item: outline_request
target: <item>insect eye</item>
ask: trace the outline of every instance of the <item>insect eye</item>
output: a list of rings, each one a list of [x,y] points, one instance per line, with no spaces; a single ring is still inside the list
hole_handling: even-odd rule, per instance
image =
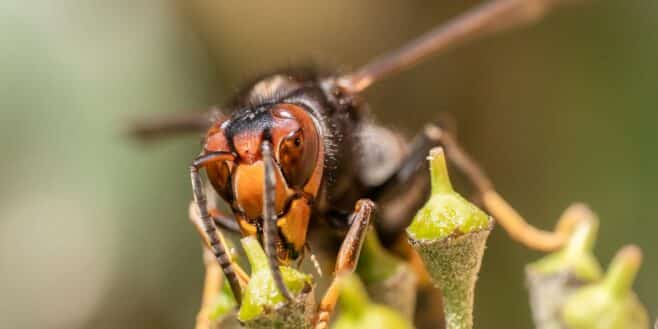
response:
[[[214,163],[206,167],[206,170],[209,180],[219,195],[225,200],[229,202],[233,199],[232,189],[231,182],[231,168],[229,163],[222,161],[220,162]]]
[[[317,140],[310,138],[306,138],[302,130],[298,129],[282,139],[279,147],[278,158],[284,176],[289,185],[300,188],[304,186],[310,177],[316,164],[316,160],[318,155]]]

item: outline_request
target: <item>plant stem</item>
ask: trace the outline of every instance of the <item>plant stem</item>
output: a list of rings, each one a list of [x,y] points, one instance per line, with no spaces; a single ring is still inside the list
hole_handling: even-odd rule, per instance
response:
[[[443,290],[444,298],[446,329],[471,329],[473,326],[473,313],[474,293],[471,282],[463,282],[459,284],[454,284]]]

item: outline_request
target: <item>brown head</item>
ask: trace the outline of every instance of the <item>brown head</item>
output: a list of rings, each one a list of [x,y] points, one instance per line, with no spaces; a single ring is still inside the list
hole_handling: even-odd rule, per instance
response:
[[[264,182],[264,165],[262,148],[263,142],[269,142],[272,147],[272,155],[274,162],[274,209],[277,216],[277,224],[279,235],[276,245],[279,259],[283,261],[297,257],[305,245],[312,204],[318,193],[323,174],[324,148],[319,125],[311,112],[302,105],[289,103],[280,103],[263,105],[238,111],[231,117],[218,120],[207,133],[202,155],[220,152],[227,155],[205,166],[209,180],[217,192],[232,208],[240,226],[243,235],[257,235],[262,239],[262,225]]]

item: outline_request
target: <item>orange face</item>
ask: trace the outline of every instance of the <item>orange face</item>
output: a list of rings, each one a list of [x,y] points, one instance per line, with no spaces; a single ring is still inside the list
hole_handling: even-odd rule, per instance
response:
[[[275,210],[278,216],[277,224],[280,234],[277,244],[280,260],[285,261],[298,255],[302,250],[306,242],[306,235],[311,212],[311,205],[319,190],[323,171],[324,151],[318,127],[311,114],[300,106],[292,104],[278,104],[270,108],[254,110],[217,123],[209,130],[204,147],[204,153],[223,151],[232,153],[235,158],[231,161],[223,161],[211,163],[206,166],[208,177],[217,192],[231,205],[242,231],[243,235],[260,234],[263,206],[264,176],[264,164],[260,149],[262,142],[269,139],[273,147],[275,164]]]

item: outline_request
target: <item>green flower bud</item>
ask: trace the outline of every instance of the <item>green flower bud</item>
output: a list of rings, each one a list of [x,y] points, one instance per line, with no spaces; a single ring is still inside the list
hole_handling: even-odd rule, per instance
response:
[[[566,298],[583,285],[597,281],[601,278],[602,274],[601,266],[592,253],[593,246],[598,228],[598,220],[580,223],[563,249],[548,255],[526,267],[526,277],[529,290],[531,307],[536,329],[557,329],[562,328],[560,317],[561,310]]]
[[[407,229],[411,245],[418,251],[426,266],[434,284],[442,290],[444,297],[444,312],[448,329],[471,329],[473,325],[473,314],[474,290],[484,251],[487,238],[494,223],[488,215],[455,192],[450,183],[444,154],[442,148],[436,148],[430,151],[431,197],[417,214]]]
[[[632,285],[641,263],[641,250],[635,246],[627,246],[617,253],[605,276],[601,282],[589,285],[580,289],[567,299],[562,312],[564,322],[569,329],[645,329],[649,328],[649,323],[647,311],[632,291]]]
[[[600,279],[602,275],[601,266],[592,251],[598,229],[598,221],[583,223],[577,227],[564,248],[528,265],[527,269],[537,274],[546,275],[556,274],[565,270],[572,272],[574,278],[587,282],[592,282]]]
[[[341,312],[335,323],[332,327],[334,329],[368,329],[372,328],[389,329],[410,329],[414,326],[399,313],[385,306],[371,303],[363,286],[356,275],[351,274],[344,274],[340,279],[340,296],[338,301]]]
[[[434,148],[430,153],[431,196],[424,206],[420,209],[407,229],[408,234],[415,240],[433,240],[442,239],[452,236],[488,229],[491,221],[488,215],[453,190],[448,174],[443,148]]]
[[[280,266],[283,279],[285,284],[293,295],[294,299],[287,303],[276,287],[268,263],[267,258],[259,242],[253,237],[245,237],[241,241],[251,267],[251,275],[249,283],[244,293],[242,305],[238,313],[238,319],[250,328],[309,328],[315,309],[315,304],[312,291],[312,277],[287,266]]]

